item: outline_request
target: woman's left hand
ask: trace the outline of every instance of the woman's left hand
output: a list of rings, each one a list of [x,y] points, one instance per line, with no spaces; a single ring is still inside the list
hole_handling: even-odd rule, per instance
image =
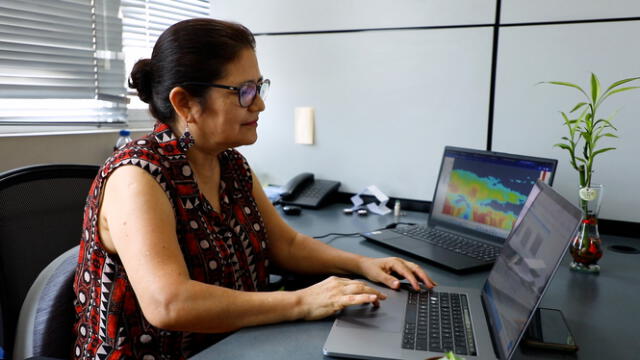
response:
[[[379,258],[369,258],[367,257],[362,259],[360,264],[362,275],[372,281],[382,283],[393,289],[398,289],[400,285],[399,280],[391,274],[395,273],[403,277],[411,283],[412,287],[416,290],[420,290],[419,282],[422,282],[426,287],[431,288],[437,285],[427,274],[421,267],[416,264],[397,257]]]

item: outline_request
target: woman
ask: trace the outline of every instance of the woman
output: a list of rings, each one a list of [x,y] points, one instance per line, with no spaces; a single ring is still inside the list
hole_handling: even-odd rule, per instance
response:
[[[119,149],[106,162],[93,184],[85,211],[84,227],[75,282],[77,322],[74,327],[77,338],[73,352],[75,358],[184,358],[212,344],[225,333],[248,326],[301,319],[313,320],[328,316],[349,305],[368,303],[376,304],[386,296],[360,281],[331,277],[310,287],[295,291],[266,292],[269,266],[274,265],[286,270],[306,274],[357,274],[395,289],[400,285],[392,273],[396,273],[409,280],[417,290],[419,281],[431,288],[434,284],[419,266],[397,258],[373,259],[341,251],[295,231],[282,220],[265,195],[258,180],[235,147],[256,142],[259,113],[265,109],[264,98],[270,84],[260,73],[255,52],[255,41],[251,33],[241,25],[209,19],[192,19],[175,24],[162,34],[154,47],[151,59],[140,60],[132,71],[130,85],[148,105],[157,122],[152,133]]]

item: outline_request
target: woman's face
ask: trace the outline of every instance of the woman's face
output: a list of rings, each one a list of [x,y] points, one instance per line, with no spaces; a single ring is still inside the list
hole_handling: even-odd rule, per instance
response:
[[[251,106],[245,107],[240,106],[237,92],[232,90],[217,88],[211,88],[207,94],[206,105],[194,115],[194,123],[190,123],[189,127],[195,139],[196,147],[206,151],[218,152],[231,147],[252,144],[257,140],[257,130],[259,114],[266,108],[262,98],[258,94]],[[255,52],[251,49],[245,49],[240,54],[238,58],[226,67],[226,75],[214,83],[218,84],[237,87],[248,81],[258,82],[262,80]]]

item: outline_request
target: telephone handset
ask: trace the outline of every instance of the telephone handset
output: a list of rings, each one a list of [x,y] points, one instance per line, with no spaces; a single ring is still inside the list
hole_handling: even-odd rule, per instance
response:
[[[310,208],[318,208],[324,204],[330,195],[337,191],[340,185],[338,181],[315,179],[313,174],[309,173],[301,173],[289,180],[282,188],[281,199],[281,203],[286,204]]]

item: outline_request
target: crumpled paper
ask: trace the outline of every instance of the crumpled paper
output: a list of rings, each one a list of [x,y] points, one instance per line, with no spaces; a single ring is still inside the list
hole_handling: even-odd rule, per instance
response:
[[[365,208],[369,211],[376,214],[381,215],[386,215],[392,211],[385,205],[389,202],[389,197],[382,192],[378,187],[374,185],[370,185],[355,195],[351,197],[351,202],[354,204],[351,210],[355,210]],[[362,199],[361,195],[372,195],[376,198],[379,203],[373,202],[364,205],[364,200]]]

